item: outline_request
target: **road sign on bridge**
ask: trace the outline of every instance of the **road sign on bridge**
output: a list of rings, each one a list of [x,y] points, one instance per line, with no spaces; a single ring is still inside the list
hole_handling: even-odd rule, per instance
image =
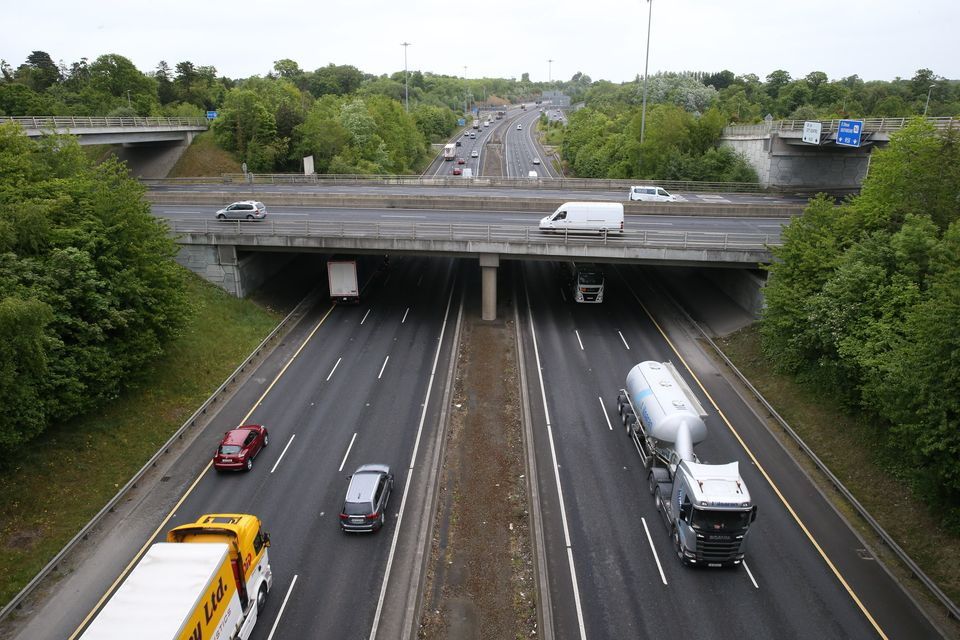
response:
[[[863,128],[863,121],[857,120],[840,120],[836,136],[836,144],[842,146],[861,147],[861,136]]]

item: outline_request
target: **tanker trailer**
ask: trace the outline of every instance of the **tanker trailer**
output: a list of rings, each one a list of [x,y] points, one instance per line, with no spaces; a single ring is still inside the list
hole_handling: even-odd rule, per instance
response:
[[[648,472],[648,487],[670,534],[675,553],[684,565],[716,567],[737,565],[742,561],[749,529],[757,512],[736,461],[720,465],[700,463],[693,448],[706,438],[705,412],[672,364],[647,361],[635,365],[626,376],[626,388],[620,391],[618,402],[621,419]]]

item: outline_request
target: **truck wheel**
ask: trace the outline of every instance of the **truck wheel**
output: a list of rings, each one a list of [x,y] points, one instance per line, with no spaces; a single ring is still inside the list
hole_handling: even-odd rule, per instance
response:
[[[684,557],[679,537],[678,530],[675,525],[672,529],[671,536],[675,552],[683,565],[686,565],[687,563]]]
[[[249,472],[252,468],[253,464],[252,458],[248,458],[246,462],[245,469],[245,470]]]
[[[257,606],[258,616],[263,609],[266,603],[267,597],[267,590],[265,585],[261,584],[258,592],[257,599]]]
[[[663,510],[662,498],[659,486],[655,486],[652,492],[654,496],[655,507],[658,512]],[[652,480],[653,476],[651,471],[650,477]]]
[[[652,471],[648,475],[648,488],[652,496],[656,493],[658,488],[658,484]],[[658,506],[659,509],[659,503]]]

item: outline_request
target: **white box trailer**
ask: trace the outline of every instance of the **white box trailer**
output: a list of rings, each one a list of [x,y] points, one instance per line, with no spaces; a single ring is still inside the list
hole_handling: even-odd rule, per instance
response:
[[[243,614],[230,563],[228,545],[224,543],[189,544],[173,543],[157,543],[151,547],[82,635],[82,640],[175,640],[183,638],[234,638]]]
[[[334,256],[327,263],[329,292],[331,299],[338,302],[353,303],[359,302],[360,288],[360,277],[358,271],[358,260],[339,257]]]

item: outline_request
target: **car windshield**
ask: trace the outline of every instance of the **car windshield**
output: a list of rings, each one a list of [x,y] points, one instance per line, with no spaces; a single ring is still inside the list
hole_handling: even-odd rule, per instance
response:
[[[750,511],[726,511],[693,509],[691,526],[695,529],[710,531],[739,531],[747,527],[750,517]]]
[[[579,283],[585,285],[598,285],[603,284],[604,278],[602,274],[595,272],[580,272],[579,277]]]
[[[241,447],[238,445],[221,445],[218,452],[222,455],[233,455],[237,454],[241,451]]]
[[[344,512],[348,515],[367,515],[370,511],[370,506],[368,503],[354,502],[346,502],[344,505]]]

